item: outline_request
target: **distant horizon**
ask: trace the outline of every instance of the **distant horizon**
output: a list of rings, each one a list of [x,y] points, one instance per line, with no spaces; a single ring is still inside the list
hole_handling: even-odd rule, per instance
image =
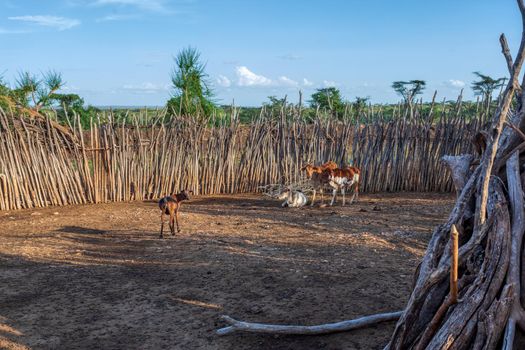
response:
[[[521,33],[521,19],[514,1],[460,1],[444,0],[437,3],[412,0],[364,2],[356,0],[332,0],[324,4],[270,0],[264,2],[193,0],[70,0],[29,1],[0,0],[0,36],[3,48],[0,60],[0,72],[8,82],[13,82],[20,71],[28,71],[36,74],[52,69],[61,73],[66,84],[60,92],[79,94],[89,106],[163,106],[172,94],[170,79],[174,56],[183,48],[191,46],[200,51],[218,104],[235,104],[241,106],[260,106],[270,96],[282,97],[286,95],[294,102],[300,89],[307,98],[317,89],[332,86],[340,88],[343,98],[352,101],[357,97],[370,97],[371,104],[392,104],[400,99],[390,86],[393,81],[419,79],[428,82],[422,98],[430,101],[434,90],[438,90],[437,101],[454,99],[463,87],[465,100],[476,100],[469,85],[475,78],[473,72],[478,71],[496,78],[509,76],[499,44],[499,35],[505,32],[512,52],[518,47]]]
[[[159,109],[166,108],[166,105],[101,105],[85,104],[85,106],[89,106],[100,109],[127,109],[139,109],[143,108],[154,109]],[[383,105],[395,105],[403,102],[401,98],[396,102],[386,102],[382,103],[380,102],[374,103],[370,102],[370,104],[374,106]],[[263,103],[256,105],[239,105],[235,104],[234,106],[240,108],[261,108],[266,101],[263,101]],[[476,103],[476,97],[473,99],[462,99],[462,103]],[[217,103],[216,105],[220,107],[229,107],[233,105],[229,104]],[[459,95],[455,97],[457,98],[446,99],[445,102],[452,102],[456,101]],[[429,100],[423,100],[423,104],[432,103],[431,99]],[[308,102],[303,101],[303,106],[310,108]],[[439,100],[436,99],[435,103],[439,104],[443,102],[443,99]],[[287,101],[288,104],[296,104],[299,102]],[[355,101],[350,100],[345,102],[351,103]],[[497,95],[494,93],[494,97]],[[415,99],[419,101],[419,98]]]

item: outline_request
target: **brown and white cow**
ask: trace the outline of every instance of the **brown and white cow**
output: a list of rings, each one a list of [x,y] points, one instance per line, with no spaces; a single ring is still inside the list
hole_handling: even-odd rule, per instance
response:
[[[345,197],[346,189],[353,189],[353,195],[350,201],[351,204],[358,196],[360,176],[360,169],[356,167],[348,166],[342,169],[331,169],[327,171],[329,175],[329,185],[333,188],[333,192],[332,199],[330,205],[331,207],[335,203],[337,191],[340,191],[343,197],[342,205],[345,206]]]
[[[319,166],[315,166],[311,164],[308,164],[302,167],[301,170],[306,172],[306,176],[310,181],[313,188],[313,192],[310,206],[313,206],[315,202],[316,192],[319,191],[321,195],[321,206],[324,201],[323,194],[323,190],[325,186],[329,183],[329,175],[328,171],[331,170],[337,169],[337,165],[334,161],[329,161]]]

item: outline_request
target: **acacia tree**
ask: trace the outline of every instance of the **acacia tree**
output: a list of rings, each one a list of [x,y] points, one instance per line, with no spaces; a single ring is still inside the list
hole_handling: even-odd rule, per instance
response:
[[[268,96],[268,100],[267,102],[263,102],[263,107],[264,107],[272,114],[277,113],[277,114],[281,112],[281,111],[286,105],[287,96],[283,97],[284,98],[279,98],[275,96]]]
[[[175,58],[175,65],[171,77],[172,85],[174,92],[173,97],[169,100],[167,104],[169,112],[187,116],[193,116],[199,119],[206,119],[211,115],[215,107],[213,100],[214,94],[210,86],[207,73],[205,71],[206,65],[201,61],[200,54],[195,48],[189,47],[180,51]]]
[[[426,86],[426,82],[423,80],[412,80],[408,81],[394,81],[391,86],[403,99],[406,104],[408,105],[411,119],[413,116],[413,105],[415,97],[423,92]]]
[[[472,72],[479,79],[471,83],[471,87],[475,95],[482,97],[483,101],[490,104],[494,91],[503,87],[507,79],[503,77],[495,79],[487,75],[485,75],[479,72]]]

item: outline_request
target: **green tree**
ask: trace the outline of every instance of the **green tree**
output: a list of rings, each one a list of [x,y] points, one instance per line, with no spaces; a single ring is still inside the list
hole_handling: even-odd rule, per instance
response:
[[[8,85],[5,81],[3,77],[4,76],[0,76],[0,108],[4,109],[4,110],[8,109],[12,102],[9,96],[10,96],[10,91],[11,91]]]
[[[471,87],[475,94],[482,97],[484,101],[491,101],[492,97],[494,91],[500,88],[505,84],[506,78],[501,78],[495,79],[487,75],[485,75],[479,72],[472,72],[478,79],[472,83]]]
[[[51,96],[64,85],[60,72],[50,71],[37,76],[24,71],[19,74],[12,89],[3,79],[0,79],[0,94],[2,102],[2,107],[29,108],[37,112],[42,108],[50,106],[53,102]]]
[[[50,96],[50,99],[55,102],[58,107],[65,108],[69,110],[73,110],[77,112],[81,111],[84,107],[84,99],[79,96],[80,95],[74,94],[61,94],[55,93]]]
[[[356,97],[355,101],[353,102],[353,106],[356,112],[356,115],[359,116],[367,107],[370,97]]]
[[[84,108],[84,99],[76,94],[62,94],[57,92],[64,84],[60,73],[53,71],[36,76],[28,72],[23,72],[18,75],[13,88],[0,76],[0,107],[5,110],[10,109],[16,109],[21,112],[34,111],[40,113],[46,108],[57,108],[57,114],[59,122],[66,123],[66,111],[72,118],[72,112],[76,113],[79,117],[80,121],[84,128],[89,127],[91,119],[95,119],[100,110],[90,106]]]
[[[424,90],[426,86],[426,82],[422,80],[412,80],[410,81],[395,81],[392,83],[392,87],[403,99],[407,104],[411,105],[417,95],[421,94]]]
[[[285,106],[286,100],[286,96],[282,98],[279,98],[275,96],[268,96],[268,102],[263,102],[263,106],[267,109],[272,113],[280,113],[281,109]]]
[[[201,61],[200,54],[195,48],[189,47],[179,52],[175,59],[175,65],[171,77],[174,93],[172,98],[168,101],[167,105],[170,113],[174,113],[189,116],[195,116],[201,119],[208,119],[216,107],[213,101],[214,94],[211,88],[208,80],[208,76],[205,71],[206,65]]]
[[[20,73],[16,81],[15,88],[12,92],[15,99],[18,104],[24,107],[31,107],[38,111],[43,107],[49,107],[53,102],[51,96],[64,85],[60,72],[50,71],[42,74],[40,78],[27,72]]]
[[[391,86],[403,99],[406,105],[408,105],[411,119],[413,116],[413,105],[415,97],[423,92],[426,86],[426,82],[422,80],[412,80],[408,81],[394,81]]]
[[[345,112],[345,108],[346,104],[341,95],[340,90],[334,87],[328,87],[319,89],[311,96],[310,105],[312,108],[317,109],[317,108],[327,110],[331,113],[332,116],[339,118],[343,117]]]

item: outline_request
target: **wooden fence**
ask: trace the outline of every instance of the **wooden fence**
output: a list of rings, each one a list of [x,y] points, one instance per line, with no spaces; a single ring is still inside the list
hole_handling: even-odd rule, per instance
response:
[[[261,185],[298,182],[303,175],[299,169],[306,163],[320,163],[331,159],[341,164],[352,164],[362,168],[362,189],[366,192],[397,191],[451,191],[452,186],[447,172],[439,160],[442,155],[471,152],[470,139],[481,123],[476,119],[467,121],[457,113],[448,113],[435,120],[421,116],[414,119],[400,118],[391,122],[377,117],[373,122],[338,121],[328,118],[318,118],[312,122],[306,122],[300,118],[283,116],[278,120],[261,117],[249,125],[241,125],[234,118],[215,127],[205,127],[187,119],[175,118],[170,124],[156,123],[146,128],[139,125],[130,126],[112,122],[111,116],[105,116],[106,123],[94,123],[89,130],[83,130],[80,121],[73,118],[68,127],[63,127],[49,119],[29,119],[0,112],[0,210],[101,202],[155,199],[179,189],[191,189],[197,194],[241,193],[258,191]]]

